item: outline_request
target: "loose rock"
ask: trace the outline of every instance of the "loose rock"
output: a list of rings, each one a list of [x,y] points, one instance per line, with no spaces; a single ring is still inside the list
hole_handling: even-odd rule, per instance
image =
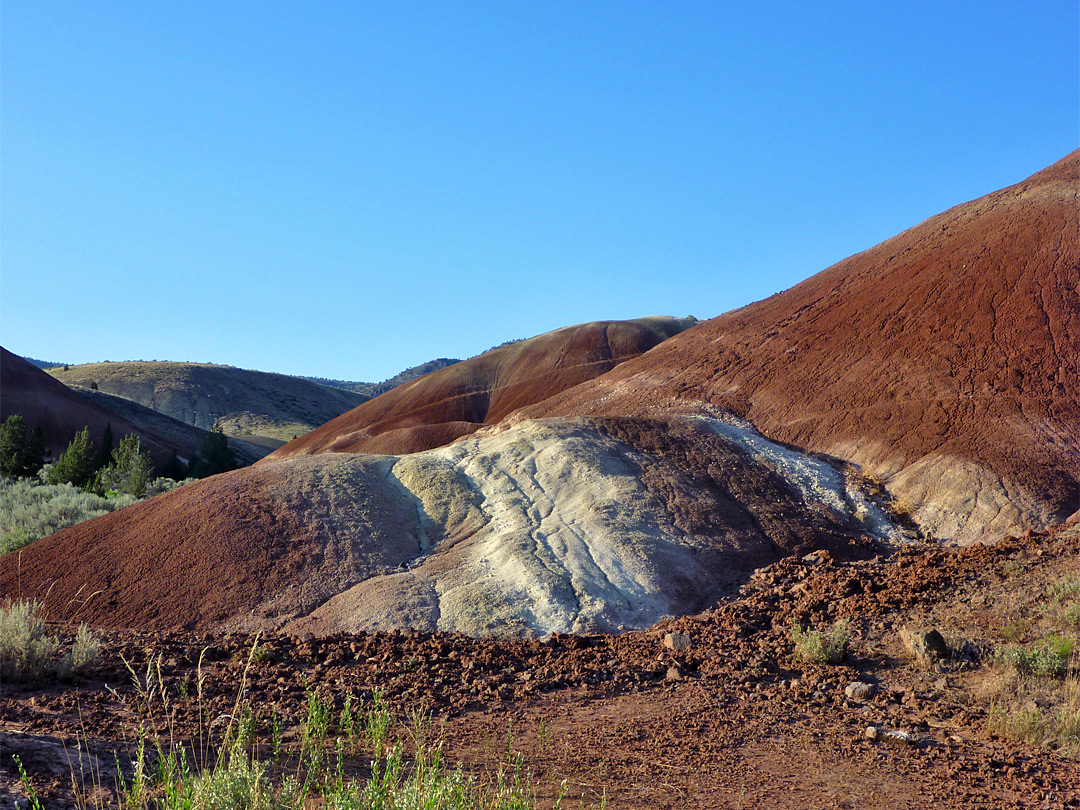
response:
[[[948,657],[949,649],[944,639],[935,628],[927,631],[904,628],[900,632],[901,638],[906,648],[920,663],[931,664],[940,659]]]
[[[690,635],[679,633],[667,633],[664,637],[664,645],[669,649],[677,653],[685,652],[691,647],[692,641]]]
[[[849,699],[862,700],[870,699],[875,691],[873,684],[862,682],[852,682],[845,689],[845,694]]]

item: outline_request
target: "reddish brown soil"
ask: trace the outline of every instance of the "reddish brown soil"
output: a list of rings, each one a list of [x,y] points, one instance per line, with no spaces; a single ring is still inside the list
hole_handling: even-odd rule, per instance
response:
[[[994,735],[988,728],[989,702],[979,690],[994,675],[993,646],[1015,606],[993,603],[1001,588],[1034,607],[1046,600],[1047,584],[1079,575],[1080,533],[1057,531],[989,545],[944,551],[928,543],[870,561],[824,555],[815,562],[789,558],[761,570],[741,596],[710,612],[620,636],[555,636],[545,640],[495,642],[442,634],[393,633],[306,640],[263,638],[266,657],[252,666],[242,701],[255,711],[263,754],[268,756],[271,712],[282,719],[287,754],[296,750],[307,701],[305,684],[333,703],[336,717],[348,694],[367,699],[380,688],[399,718],[418,708],[432,715],[434,736],[444,740],[447,760],[491,776],[511,747],[536,781],[541,807],[551,807],[563,778],[574,802],[622,808],[976,808],[1080,806],[1080,761]],[[21,755],[49,808],[70,805],[70,777],[61,742],[76,751],[76,737],[105,763],[103,784],[109,788],[116,749],[128,763],[138,728],[175,732],[178,740],[197,736],[199,710],[212,719],[232,714],[252,638],[169,634],[108,635],[103,662],[75,684],[0,684],[0,746]],[[796,656],[788,631],[791,621],[821,625],[848,617],[853,637],[847,661],[837,666],[808,665]],[[928,624],[939,628],[952,649],[948,658],[927,668],[909,659],[898,639],[899,627]],[[159,706],[148,714],[124,661],[143,677],[150,662],[158,662],[172,717]],[[911,744],[867,740],[866,727],[911,733]],[[664,632],[687,633],[693,646],[679,655],[664,647]],[[0,780],[17,796],[17,779],[10,757],[0,759]],[[859,679],[876,687],[870,698],[848,698],[844,686]],[[199,658],[205,685],[202,705],[196,700]],[[363,772],[364,757],[348,765]]]
[[[15,414],[22,415],[28,428],[41,427],[48,454],[55,458],[60,455],[77,432],[88,426],[92,442],[100,442],[107,424],[111,424],[117,442],[123,436],[134,433],[140,436],[144,449],[148,449],[157,464],[165,463],[174,449],[183,449],[137,426],[81,396],[30,363],[0,347],[0,422]]]
[[[1039,500],[1045,520],[1062,520],[1080,506],[1080,151],[1076,153],[1015,186],[953,208],[869,250],[849,258],[783,293],[711,320],[602,376],[525,409],[522,416],[583,415],[642,415],[714,404],[746,418],[770,438],[855,461],[888,478],[924,458],[967,459],[1001,478],[1009,494]]]
[[[639,321],[603,321],[569,327],[495,349],[393,389],[331,421],[274,452],[268,460],[324,452],[410,453],[441,446],[486,424],[495,424],[513,411],[595,377],[648,350],[690,324],[674,319],[643,319]]]

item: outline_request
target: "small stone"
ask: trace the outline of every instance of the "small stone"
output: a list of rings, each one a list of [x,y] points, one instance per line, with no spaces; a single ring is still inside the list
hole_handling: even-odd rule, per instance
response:
[[[914,737],[910,734],[903,731],[886,729],[873,726],[867,726],[865,733],[865,738],[872,740],[879,740],[889,743],[899,745],[910,745],[915,743]]]
[[[683,681],[683,676],[681,670],[677,665],[671,665],[666,672],[666,681],[672,682]]]
[[[866,682],[852,682],[845,689],[845,694],[849,699],[860,700],[866,700],[873,696],[874,690],[874,685]]]
[[[664,637],[664,645],[669,649],[677,653],[685,652],[691,647],[692,641],[690,635],[679,633],[667,633]]]
[[[882,735],[883,739],[888,742],[901,745],[908,744],[913,744],[915,741],[912,735],[904,731],[892,730],[883,730]]]

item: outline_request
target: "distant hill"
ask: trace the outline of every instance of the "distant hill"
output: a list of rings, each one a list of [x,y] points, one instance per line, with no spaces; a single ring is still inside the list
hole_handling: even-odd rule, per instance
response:
[[[188,460],[193,452],[198,452],[207,434],[206,430],[187,424],[128,399],[101,391],[77,388],[73,390],[81,396],[115,414],[139,428],[148,432],[177,447],[178,455]],[[259,437],[251,437],[247,440],[229,436],[228,443],[241,466],[249,465],[262,458],[278,446],[277,442],[258,441]]]
[[[184,423],[207,430],[217,426],[230,436],[272,447],[299,436],[366,401],[369,397],[292,376],[206,364],[154,361],[129,361],[75,365],[50,369],[48,373],[65,384],[81,390],[96,390],[127,399]]]
[[[437,358],[407,369],[391,378],[380,383],[358,382],[312,377],[302,378],[321,384],[361,394],[370,397],[375,397],[405,383],[424,375],[461,362],[461,360],[452,358]]]
[[[40,369],[48,369],[57,366],[61,366],[65,364],[59,363],[35,359],[33,358],[23,357],[24,360]]]
[[[3,385],[0,400],[0,421],[14,414],[22,415],[28,428],[41,428],[45,440],[47,455],[55,459],[63,452],[76,433],[86,427],[93,442],[100,442],[107,425],[111,425],[114,437],[118,439],[129,433],[137,434],[157,465],[165,463],[174,449],[181,456],[186,457],[190,448],[197,448],[201,442],[201,436],[190,446],[187,439],[178,442],[175,437],[160,436],[147,426],[140,426],[61,383],[39,368],[0,347],[0,379]]]

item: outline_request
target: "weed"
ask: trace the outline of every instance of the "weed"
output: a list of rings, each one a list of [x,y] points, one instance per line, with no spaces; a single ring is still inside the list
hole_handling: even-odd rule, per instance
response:
[[[553,736],[552,726],[550,720],[545,717],[541,717],[537,722],[537,727],[536,734],[538,751],[543,752],[552,746]]]
[[[306,691],[307,699],[307,713],[301,728],[301,758],[311,758],[313,764],[317,763],[321,753],[322,747],[328,737],[332,718],[332,703],[327,699],[321,697],[317,691],[307,687]]]
[[[1063,618],[1067,625],[1075,629],[1080,629],[1080,603],[1069,606],[1063,613]]]
[[[1000,633],[1004,640],[1011,643],[1015,643],[1019,641],[1030,633],[1032,629],[1031,624],[1028,620],[1022,617],[1016,617],[1009,621],[1009,623],[1002,627]]]
[[[376,759],[380,759],[384,756],[388,744],[393,721],[392,716],[384,701],[383,694],[379,689],[373,693],[370,709],[366,712],[364,720],[364,733],[371,747],[372,754]]]
[[[912,518],[916,510],[916,505],[911,501],[905,498],[892,498],[889,503],[887,509],[895,518],[902,520],[908,520]]]
[[[281,719],[278,714],[276,706],[271,708],[270,739],[271,755],[275,764],[279,763],[282,751],[283,731],[281,723]]]
[[[1020,676],[1043,677],[1059,677],[1065,674],[1074,650],[1075,642],[1073,638],[1057,635],[1051,635],[1039,642],[1027,645],[1018,645],[998,650],[996,660],[1014,669]]]
[[[1051,585],[1048,589],[1048,596],[1053,603],[1060,603],[1067,600],[1072,601],[1080,600],[1080,575],[1063,579]]]
[[[1054,749],[1065,755],[1080,756],[1080,681],[1070,677],[1047,700],[1044,696],[1041,706],[1030,701],[1021,706],[998,702],[992,703],[988,716],[988,727],[993,733],[1033,745]]]
[[[850,635],[847,621],[841,621],[826,631],[820,630],[806,631],[793,619],[791,630],[791,635],[797,654],[805,661],[818,664],[839,664],[846,656]]]
[[[353,696],[350,692],[345,698],[338,725],[339,731],[346,743],[349,753],[353,754],[357,753],[364,735],[362,725],[362,719],[353,708]]]
[[[1014,560],[1009,560],[1003,566],[1003,573],[1008,576],[1016,576],[1023,572],[1025,568],[1023,564]]]
[[[34,789],[22,762],[18,755],[13,755],[22,783],[28,795],[29,807],[33,810],[44,810],[42,805]]]

